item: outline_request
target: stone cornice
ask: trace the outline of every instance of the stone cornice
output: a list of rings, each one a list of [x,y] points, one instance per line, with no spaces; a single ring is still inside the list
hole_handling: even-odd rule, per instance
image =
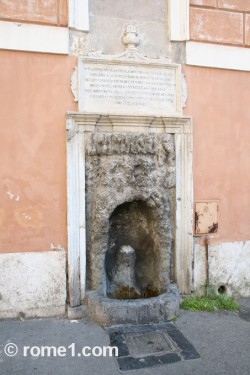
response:
[[[192,134],[192,129],[191,118],[182,116],[174,117],[143,116],[113,115],[102,115],[95,113],[73,112],[67,112],[67,127],[68,139],[71,139],[77,132],[93,132],[97,131],[110,132],[130,132],[153,133],[161,133],[184,134]]]

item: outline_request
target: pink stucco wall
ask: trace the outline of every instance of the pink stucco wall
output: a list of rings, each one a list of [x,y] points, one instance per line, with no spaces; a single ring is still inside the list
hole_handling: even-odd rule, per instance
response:
[[[0,97],[0,116],[1,122],[0,155],[1,164],[0,173],[0,252],[38,251],[51,250],[51,246],[66,248],[67,243],[66,228],[66,164],[65,113],[69,110],[77,110],[70,89],[70,78],[77,60],[73,57],[20,52],[0,51],[0,80],[1,84]]]
[[[185,113],[193,117],[194,133],[194,184],[195,200],[219,200],[219,233],[212,238],[212,242],[242,241],[250,239],[250,216],[249,212],[250,202],[250,112],[249,101],[250,73],[225,70],[185,66],[185,70],[188,87],[188,99]]]

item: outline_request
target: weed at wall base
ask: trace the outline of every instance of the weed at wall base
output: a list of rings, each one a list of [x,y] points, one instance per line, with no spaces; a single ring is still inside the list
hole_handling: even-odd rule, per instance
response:
[[[221,310],[227,310],[236,311],[240,310],[240,306],[232,297],[224,295],[213,294],[206,296],[198,297],[194,295],[188,297],[182,302],[181,307],[181,308],[185,310],[198,311],[206,311],[215,312]]]

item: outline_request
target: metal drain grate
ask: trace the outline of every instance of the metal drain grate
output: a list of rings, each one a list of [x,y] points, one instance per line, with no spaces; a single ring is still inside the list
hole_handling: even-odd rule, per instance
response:
[[[129,352],[135,357],[142,357],[146,355],[158,353],[165,353],[178,351],[171,339],[167,335],[162,332],[156,331],[151,332],[145,332],[134,334],[125,334],[125,339],[128,345]]]
[[[168,323],[158,324],[135,325],[133,326],[129,325],[116,326],[108,328],[108,332],[110,337],[110,345],[118,347],[118,355],[117,360],[121,371],[125,371],[168,364],[183,360],[196,359],[200,357],[200,356],[193,346],[182,334],[173,323],[169,322]]]

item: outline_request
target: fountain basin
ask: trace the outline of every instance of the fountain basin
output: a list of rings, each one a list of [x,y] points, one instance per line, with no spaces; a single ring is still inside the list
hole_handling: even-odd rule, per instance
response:
[[[165,322],[172,319],[175,315],[179,313],[179,306],[180,298],[178,289],[175,284],[170,284],[168,287],[166,292],[158,296],[145,299],[127,300],[111,299],[106,297],[95,291],[89,291],[86,295],[86,299],[88,306],[88,313],[91,318],[103,326],[109,326],[117,324],[137,324],[158,323]]]

